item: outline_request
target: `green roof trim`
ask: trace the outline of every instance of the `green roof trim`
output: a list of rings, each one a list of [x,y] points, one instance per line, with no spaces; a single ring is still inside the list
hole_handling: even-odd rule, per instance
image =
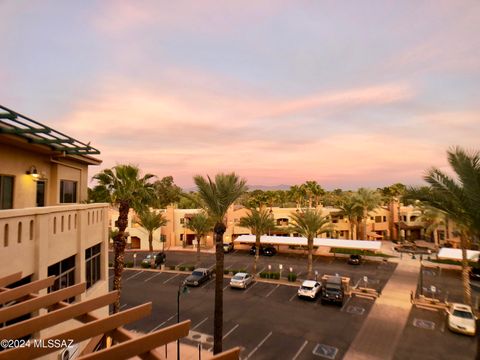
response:
[[[0,112],[0,134],[12,134],[24,138],[29,142],[48,146],[54,151],[60,152],[73,155],[91,155],[100,154],[99,150],[92,147],[90,143],[86,144],[57,131],[23,115],[0,105],[0,109],[6,112]]]

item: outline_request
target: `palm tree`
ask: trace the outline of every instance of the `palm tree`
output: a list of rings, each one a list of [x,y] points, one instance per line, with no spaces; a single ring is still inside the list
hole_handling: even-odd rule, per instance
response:
[[[372,211],[378,207],[381,203],[381,195],[376,191],[364,188],[360,188],[353,196],[355,202],[357,207],[362,210],[362,217],[364,222],[362,230],[362,239],[365,240],[367,239],[367,226],[368,212]]]
[[[195,215],[186,223],[186,227],[196,233],[197,247],[197,256],[196,263],[198,267],[200,263],[200,243],[203,238],[212,230],[213,225],[211,220],[206,213],[199,213]]]
[[[468,243],[480,240],[480,152],[476,151],[470,153],[459,147],[455,147],[447,151],[449,165],[453,168],[457,178],[455,179],[447,175],[437,168],[430,168],[423,179],[431,186],[428,188],[410,188],[407,194],[407,197],[419,200],[447,214],[451,220],[455,222],[458,228],[461,242],[462,256],[462,278],[464,293],[464,302],[471,305],[471,290],[469,281],[467,251]]]
[[[119,296],[113,305],[113,313],[119,312],[120,305],[121,277],[124,266],[124,254],[127,236],[125,230],[128,224],[128,214],[131,207],[139,212],[151,201],[153,194],[153,186],[149,181],[155,175],[147,174],[140,178],[140,171],[138,167],[133,165],[118,165],[110,169],[105,169],[101,172],[93,176],[93,179],[98,181],[98,186],[103,187],[110,195],[110,203],[115,206],[119,206],[119,215],[116,224],[118,228],[118,232],[114,239],[114,274],[113,289],[118,291]]]
[[[289,231],[297,233],[307,238],[308,252],[308,256],[307,277],[312,279],[313,269],[313,242],[315,237],[321,234],[332,230],[332,226],[330,218],[327,216],[322,216],[321,211],[314,209],[305,209],[307,210],[291,213],[292,224]]]
[[[442,225],[446,227],[448,220],[447,215],[443,212],[435,208],[428,206],[423,206],[422,213],[419,220],[423,222],[426,226],[425,230],[425,234],[430,235],[433,239],[435,246],[439,246],[439,241],[437,231],[436,231],[438,227],[442,226]]]
[[[293,202],[294,201],[296,203],[296,207],[299,208],[300,208],[303,206],[304,196],[302,189],[298,185],[295,185],[291,186],[288,192],[289,195]]]
[[[253,271],[253,275],[255,278],[256,274],[257,264],[259,256],[260,242],[261,236],[275,229],[275,224],[274,220],[271,215],[270,211],[266,209],[262,209],[258,210],[254,208],[252,208],[247,216],[241,218],[239,224],[241,227],[245,227],[250,229],[251,233],[255,235],[256,243],[255,241],[256,251],[254,260]]]
[[[199,200],[200,207],[204,209],[214,224],[214,236],[216,248],[215,287],[214,338],[214,354],[222,353],[223,321],[223,277],[224,265],[223,236],[226,230],[225,220],[225,216],[229,207],[243,194],[247,191],[246,180],[240,178],[234,173],[226,174],[220,173],[215,176],[215,182],[209,176],[206,180],[203,176],[198,175],[193,178],[198,190]]]
[[[148,232],[149,238],[148,237],[149,245],[149,251],[153,253],[153,232],[157,229],[167,224],[167,219],[160,213],[158,213],[154,210],[147,209],[142,211],[138,214],[139,224],[142,227]]]
[[[358,207],[356,202],[352,195],[348,194],[342,197],[341,204],[339,207],[342,211],[345,217],[349,220],[350,228],[350,239],[354,239],[354,228],[358,226],[359,220],[363,217],[363,213],[362,209]]]

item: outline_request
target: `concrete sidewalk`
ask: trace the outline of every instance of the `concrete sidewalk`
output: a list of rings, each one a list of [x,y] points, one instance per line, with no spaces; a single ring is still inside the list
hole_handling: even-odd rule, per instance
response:
[[[377,299],[373,307],[358,334],[352,343],[343,360],[369,360],[376,359],[381,360],[392,359],[405,326],[412,306],[410,296],[411,290],[415,291],[418,281],[420,266],[420,260],[404,259],[399,262],[399,264],[382,292],[381,296]]]

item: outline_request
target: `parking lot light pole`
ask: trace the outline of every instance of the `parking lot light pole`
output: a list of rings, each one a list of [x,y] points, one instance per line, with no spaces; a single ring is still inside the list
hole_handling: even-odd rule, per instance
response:
[[[134,269],[136,266],[136,261],[137,253],[135,253],[133,254],[134,262]]]

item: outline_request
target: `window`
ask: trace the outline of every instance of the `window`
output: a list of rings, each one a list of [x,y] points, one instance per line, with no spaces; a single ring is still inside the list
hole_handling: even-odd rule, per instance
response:
[[[382,221],[382,216],[375,216],[375,222],[377,223],[381,223]]]
[[[68,180],[61,180],[60,183],[60,203],[76,203],[77,201],[77,182]]]
[[[55,276],[55,281],[53,285],[49,287],[48,292],[52,292],[75,284],[75,256],[72,256],[48,267],[48,276]],[[76,299],[73,297],[69,299],[68,298],[68,302],[72,302]]]
[[[87,289],[100,280],[101,276],[100,266],[101,256],[101,244],[98,244],[85,250],[86,268],[86,283]]]
[[[14,178],[15,177],[11,176],[0,175],[0,209],[12,209],[13,207],[13,188]]]

